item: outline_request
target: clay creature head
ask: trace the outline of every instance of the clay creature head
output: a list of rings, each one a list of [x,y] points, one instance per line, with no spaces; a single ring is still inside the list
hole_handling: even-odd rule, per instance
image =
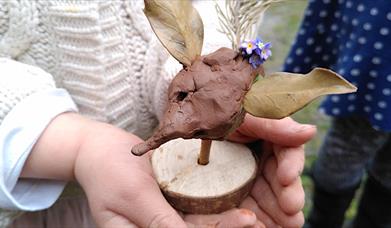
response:
[[[203,24],[199,15],[189,1],[145,0],[145,13],[155,33],[166,48],[184,67],[173,80],[168,90],[168,107],[158,129],[146,142],[137,145],[132,148],[132,154],[141,155],[153,149],[170,140],[177,138],[195,138],[221,140],[241,124],[246,112],[259,117],[278,119],[288,116],[298,110],[317,97],[324,94],[353,92],[356,88],[334,72],[318,67],[306,75],[286,73],[275,73],[269,76],[264,76],[263,66],[251,64],[248,58],[237,50],[222,48],[206,56],[201,56],[203,37]]]
[[[243,100],[245,95],[249,90],[254,79],[259,74],[264,74],[262,67],[253,68],[239,53],[227,48],[222,48],[213,53],[205,56],[196,57],[191,66],[186,67],[179,72],[173,80],[169,88],[168,97],[168,107],[157,131],[144,143],[138,145],[131,150],[137,154],[156,148],[165,142],[179,137],[188,139],[189,138],[216,139],[220,140],[224,139],[226,135],[240,125],[244,117]]]

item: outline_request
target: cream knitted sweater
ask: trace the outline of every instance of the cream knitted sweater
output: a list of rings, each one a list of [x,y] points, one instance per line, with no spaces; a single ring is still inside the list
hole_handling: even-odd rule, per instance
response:
[[[162,70],[162,66],[167,57],[162,50],[160,44],[156,41],[148,23],[142,12],[143,5],[141,1],[95,1],[51,1],[11,0],[0,2],[0,56],[7,57],[29,64],[37,66],[50,73],[53,77],[57,86],[64,88],[70,93],[81,113],[97,120],[110,123],[138,134],[143,137],[147,136],[156,124],[155,114],[162,114],[164,93],[169,81],[168,75]],[[33,92],[42,89],[43,83],[19,91],[9,96],[10,92],[0,89],[1,108],[0,120],[6,115],[10,108],[19,100]]]
[[[0,57],[5,57],[40,68],[28,67],[24,69],[15,69],[15,74],[9,75],[0,74],[0,125],[9,112],[24,99],[37,92],[55,87],[63,88],[68,91],[81,113],[99,121],[107,122],[134,133],[144,138],[150,135],[157,123],[158,118],[164,113],[166,93],[170,81],[182,66],[170,57],[155,37],[143,12],[143,0],[84,1],[74,0],[0,0]],[[216,30],[218,23],[213,1],[200,1],[192,1],[204,20],[205,32],[203,54],[208,53],[222,46],[231,47],[227,37]],[[7,217],[0,213],[0,223]]]

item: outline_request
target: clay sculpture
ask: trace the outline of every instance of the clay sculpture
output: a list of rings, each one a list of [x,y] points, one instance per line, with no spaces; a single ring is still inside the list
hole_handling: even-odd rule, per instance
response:
[[[152,158],[155,175],[166,197],[176,208],[186,212],[197,213],[215,213],[234,207],[247,195],[256,174],[256,163],[250,152],[244,146],[227,143],[221,146],[218,141],[213,142],[209,165],[209,152],[212,140],[223,140],[242,123],[246,113],[259,117],[278,119],[291,115],[319,96],[327,94],[334,94],[354,92],[356,88],[337,74],[327,69],[317,68],[305,75],[281,72],[265,75],[262,64],[270,55],[270,45],[258,39],[238,44],[238,36],[231,37],[235,44],[233,49],[223,47],[205,56],[201,56],[203,37],[203,23],[199,15],[189,1],[145,0],[145,13],[156,35],[172,56],[182,63],[183,68],[176,76],[169,87],[167,110],[159,127],[152,136],[144,142],[133,147],[131,152],[137,156],[157,148]],[[239,166],[231,176],[244,174],[242,179],[230,180],[224,189],[216,189],[218,185],[225,186],[225,183],[215,183],[222,179],[227,179],[227,169],[233,169],[233,160],[240,166],[252,166],[247,170]],[[201,138],[204,146],[203,152],[208,154],[202,167],[196,162],[201,145],[200,141],[187,140],[168,142],[177,138],[190,139]],[[226,4],[246,4],[261,5],[266,9],[271,1],[232,1]],[[213,176],[217,172],[224,172],[208,180],[207,175]],[[237,151],[245,151],[239,157]],[[224,165],[218,161],[225,161]]]

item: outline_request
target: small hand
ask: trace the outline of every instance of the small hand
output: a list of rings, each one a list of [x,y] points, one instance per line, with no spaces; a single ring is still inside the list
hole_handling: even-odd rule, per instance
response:
[[[304,149],[303,144],[313,137],[316,131],[315,126],[298,124],[290,118],[285,118],[281,120],[274,120],[258,118],[247,115],[244,122],[230,137],[231,140],[243,143],[263,139],[263,152],[261,156],[261,160],[259,174],[250,195],[242,202],[241,207],[250,209],[256,214],[258,219],[264,223],[267,227],[301,227],[304,222],[304,217],[301,211],[304,205],[304,191],[301,182],[300,175],[304,166]]]

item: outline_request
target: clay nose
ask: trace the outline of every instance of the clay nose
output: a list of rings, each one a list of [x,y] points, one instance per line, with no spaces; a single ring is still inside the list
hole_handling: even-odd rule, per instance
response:
[[[151,145],[151,142],[144,142],[133,146],[131,150],[132,154],[138,156],[140,156],[144,154],[153,148],[153,145]],[[149,140],[150,139],[146,140],[149,141]]]
[[[136,145],[131,150],[134,155],[140,156],[151,150],[158,148],[161,145],[169,141],[180,137],[185,138],[191,138],[194,134],[195,128],[198,124],[193,120],[189,119],[187,115],[184,115],[176,103],[171,103],[169,109],[169,110],[165,115],[162,122],[159,127],[150,138],[149,137],[146,141]],[[195,115],[191,110],[189,115]]]
[[[171,125],[171,126],[166,123],[163,123],[159,128],[157,131],[155,131],[153,135],[144,142],[138,144],[132,147],[131,151],[133,155],[140,156],[144,154],[151,150],[158,148],[159,146],[172,139],[177,138],[175,133],[175,127]]]
[[[178,137],[174,136],[176,135],[174,131],[170,131],[163,127],[164,128],[161,128],[152,135],[153,136],[149,138],[144,142],[140,143],[132,147],[131,151],[133,155],[139,156],[143,155],[149,151],[157,148],[168,141]]]

